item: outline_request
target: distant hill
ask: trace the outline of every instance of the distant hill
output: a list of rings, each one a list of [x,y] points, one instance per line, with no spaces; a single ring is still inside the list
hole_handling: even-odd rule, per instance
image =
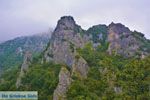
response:
[[[21,64],[23,60],[25,52],[29,51],[30,52],[34,55],[33,56],[39,55],[45,48],[46,47],[48,42],[49,42],[50,36],[51,33],[42,33],[40,34],[36,34],[36,35],[20,37],[10,40],[7,41],[0,44],[0,68],[3,69],[11,68],[17,66]]]

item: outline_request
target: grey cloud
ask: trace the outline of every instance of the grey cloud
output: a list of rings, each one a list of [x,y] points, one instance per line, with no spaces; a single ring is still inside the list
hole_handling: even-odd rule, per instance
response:
[[[150,8],[149,3],[150,5],[150,0],[1,0],[0,3],[0,40],[6,40],[15,37],[25,35],[34,34],[40,32],[49,30],[48,29],[48,27],[55,27],[58,19],[62,16],[65,15],[73,15],[78,24],[82,26],[86,29],[91,26],[95,24],[108,24],[113,21],[116,22],[120,22],[124,24],[130,28],[132,30],[137,30],[142,32],[145,33],[146,37],[150,39],[150,33],[149,35],[150,27],[149,29],[150,24],[148,21],[150,18]]]

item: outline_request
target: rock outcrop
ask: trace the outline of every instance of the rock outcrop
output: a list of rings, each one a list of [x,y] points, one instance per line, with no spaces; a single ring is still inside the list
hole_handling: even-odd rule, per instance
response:
[[[119,23],[115,24],[116,23],[112,23],[108,26],[104,25],[97,25],[90,28],[86,31],[82,29],[79,25],[77,25],[72,16],[64,16],[58,21],[57,26],[53,33],[52,34],[50,41],[50,43],[46,49],[44,53],[43,62],[50,62],[50,61],[61,64],[66,65],[69,67],[70,71],[63,67],[62,68],[59,74],[59,82],[57,87],[54,92],[53,96],[53,100],[65,100],[65,95],[71,83],[71,81],[74,77],[74,76],[82,79],[87,78],[88,70],[88,63],[79,55],[78,54],[77,49],[79,48],[83,48],[88,42],[93,43],[94,51],[99,46],[101,46],[103,50],[110,52],[108,53],[110,54],[121,55],[125,57],[131,57],[137,54],[139,51],[141,47],[141,42],[137,41],[137,37],[134,36],[133,32],[123,25]],[[115,88],[116,91],[120,91],[119,88]],[[141,36],[138,37],[142,38]]]
[[[115,24],[116,23],[111,23],[108,27],[108,39],[109,45],[108,50],[109,54],[113,54],[112,53],[121,55],[125,57],[132,57],[136,55],[136,53],[138,53],[140,47],[140,43],[133,35],[132,31],[128,30],[130,29],[126,27],[125,26],[119,23]]]
[[[22,65],[21,66],[21,70],[16,82],[16,86],[18,89],[21,84],[21,79],[27,71],[31,62],[32,62],[32,54],[28,51],[26,52],[25,53],[24,60]]]
[[[59,82],[57,87],[54,92],[53,96],[53,100],[67,100],[65,99],[66,97],[66,93],[71,83],[71,81],[72,81],[70,72],[68,71],[66,67],[62,67],[60,72],[59,75]]]
[[[45,52],[43,60],[44,58],[46,62],[52,61],[56,63],[63,64],[67,65],[71,70],[71,72],[70,72],[66,69],[63,66],[59,74],[59,82],[57,87],[55,91],[54,90],[53,100],[63,100],[65,99],[65,95],[71,83],[71,75],[75,74],[73,73],[78,73],[81,78],[85,78],[87,77],[88,69],[88,65],[86,61],[82,58],[76,59],[77,53],[76,49],[78,48],[82,48],[90,41],[88,36],[86,35],[84,30],[78,25],[76,23],[73,18],[74,17],[68,16],[63,16],[65,17],[61,17],[61,18],[58,22],[57,26],[53,33],[51,37],[50,43],[48,47]]]
[[[72,76],[75,76],[81,78],[87,78],[88,70],[88,66],[86,61],[80,56],[76,56],[76,57],[73,64],[72,69]]]
[[[80,26],[75,23],[74,19],[70,16],[65,16],[63,17],[59,20],[56,28],[52,35],[49,47],[47,49],[45,52],[44,59],[45,57],[46,62],[53,61],[56,63],[63,64],[65,64],[71,68],[73,66],[76,54],[76,49],[84,47],[85,44],[89,42],[89,40],[88,36],[84,34],[84,30],[82,30]],[[80,66],[82,66],[81,64]]]

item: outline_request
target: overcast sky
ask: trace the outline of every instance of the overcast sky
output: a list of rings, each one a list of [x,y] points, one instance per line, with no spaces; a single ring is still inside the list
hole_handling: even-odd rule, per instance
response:
[[[92,25],[101,24],[110,24],[112,21],[116,23],[121,23],[127,26],[132,30],[136,30],[141,32],[145,34],[146,37],[150,39],[150,0],[0,0],[0,41],[2,41],[10,39],[15,37],[34,34],[48,31],[49,27],[55,28],[57,21],[60,17],[65,15],[69,15],[73,16],[77,23],[82,26],[82,28],[86,29],[92,26]]]

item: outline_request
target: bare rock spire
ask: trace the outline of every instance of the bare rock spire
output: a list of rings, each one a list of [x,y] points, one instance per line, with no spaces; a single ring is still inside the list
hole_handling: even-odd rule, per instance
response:
[[[21,84],[21,79],[27,71],[29,67],[30,63],[31,65],[32,59],[32,54],[28,51],[26,52],[25,53],[24,60],[22,66],[21,64],[21,69],[18,79],[17,77],[16,86],[18,89]]]

